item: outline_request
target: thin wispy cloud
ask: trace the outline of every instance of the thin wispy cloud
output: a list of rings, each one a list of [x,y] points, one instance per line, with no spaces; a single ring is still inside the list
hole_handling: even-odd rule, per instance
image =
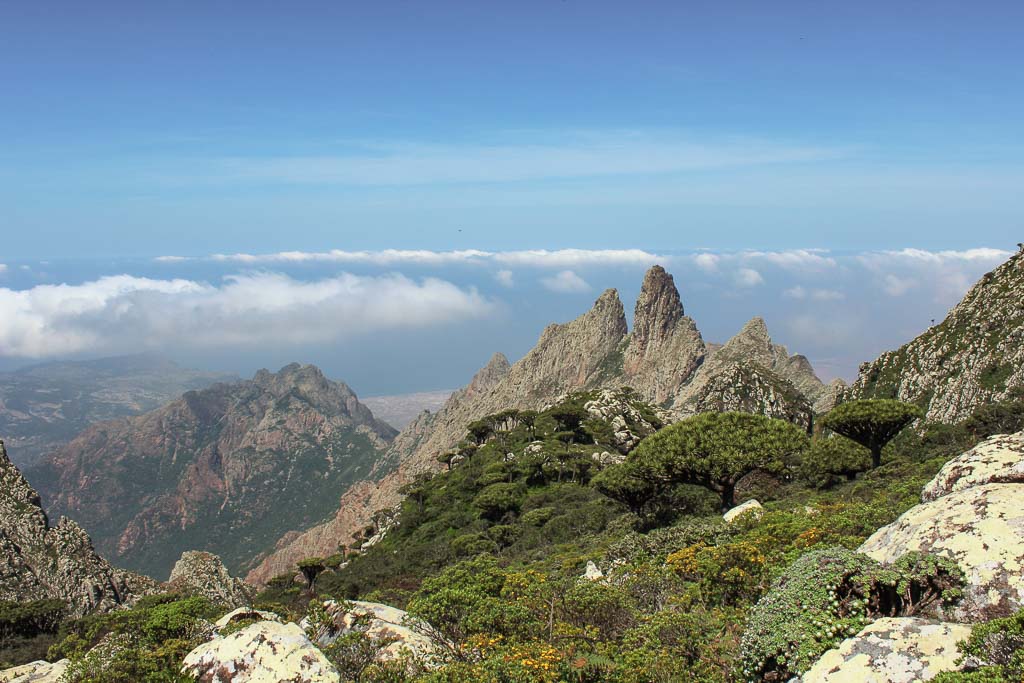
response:
[[[498,141],[491,144],[429,144],[409,142],[349,141],[344,150],[330,155],[238,157],[211,159],[200,165],[197,180],[205,178],[213,182],[316,184],[362,187],[457,184],[479,184],[609,176],[658,175],[704,170],[818,162],[847,157],[850,149],[745,137],[699,138],[673,130],[612,131],[532,133],[528,141]],[[546,137],[550,142],[536,142]]]
[[[508,288],[514,287],[514,273],[510,270],[504,269],[496,272],[494,276],[496,281],[502,286]]]
[[[275,272],[228,276],[218,285],[183,279],[160,280],[124,275],[110,276],[76,285],[41,285],[25,290],[0,289],[0,355],[11,357],[39,358],[80,353],[101,354],[151,349],[204,348],[256,348],[268,346],[325,343],[360,335],[426,327],[487,316],[494,304],[477,292],[434,277],[416,281],[400,275],[372,277],[344,274],[320,280],[300,281]]]
[[[765,280],[759,271],[751,268],[741,268],[735,272],[734,280],[737,286],[744,288],[755,287],[764,284]]]
[[[500,266],[561,269],[594,266],[646,266],[670,261],[670,257],[636,249],[581,249],[493,251],[475,250],[454,250],[450,251],[390,249],[353,251],[335,249],[321,252],[287,251],[264,254],[236,253],[194,257],[190,260],[206,260],[253,265],[283,263],[287,264],[324,263],[354,264],[386,267],[407,265],[412,266],[444,266],[465,264],[478,265],[496,264]],[[155,260],[162,263],[175,263],[189,259],[179,256],[159,256]]]

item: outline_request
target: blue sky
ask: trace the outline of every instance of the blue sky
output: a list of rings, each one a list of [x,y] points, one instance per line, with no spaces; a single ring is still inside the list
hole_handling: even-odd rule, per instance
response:
[[[0,291],[23,318],[20,336],[0,338],[0,365],[70,353],[115,351],[117,345],[57,325],[38,301],[62,282],[96,297],[102,277],[150,278],[224,290],[227,276],[276,275],[321,286],[284,290],[313,299],[332,287],[393,287],[394,296],[435,296],[443,315],[383,344],[392,326],[274,343],[238,354],[231,339],[178,352],[201,364],[234,364],[239,371],[294,359],[320,362],[340,373],[363,375],[369,391],[454,386],[496,347],[516,355],[526,350],[545,322],[573,317],[606,285],[634,293],[645,264],[611,260],[511,267],[493,257],[484,264],[338,259],[301,264],[279,260],[212,260],[214,254],[401,250],[514,252],[535,249],[644,250],[678,269],[710,334],[719,341],[755,313],[776,314],[778,334],[839,374],[849,376],[857,362],[921,329],[1000,256],[916,258],[901,250],[966,254],[980,248],[1008,250],[1024,236],[1020,197],[1024,194],[1024,7],[1020,2],[784,3],[566,2],[503,3],[5,3],[0,10]],[[451,359],[405,383],[381,373],[393,359],[452,349],[443,326],[464,325]],[[846,276],[782,268],[742,254],[822,249]],[[832,315],[839,302],[873,326],[846,325],[843,340],[795,320],[816,304]],[[724,257],[716,272],[694,264],[702,248]],[[337,282],[345,274],[363,278],[406,277],[413,288],[381,280]],[[447,283],[459,293],[429,288],[424,277]],[[69,339],[65,346],[33,342],[31,337]],[[126,319],[99,317],[112,330]],[[161,256],[192,257],[192,261],[154,261]],[[369,314],[327,307],[335,315]],[[264,327],[281,321],[265,311]],[[365,361],[345,361],[357,349]]]

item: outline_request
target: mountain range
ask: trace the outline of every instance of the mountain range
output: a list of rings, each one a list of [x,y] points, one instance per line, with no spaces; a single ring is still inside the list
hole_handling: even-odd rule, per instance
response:
[[[763,319],[755,317],[722,347],[706,343],[693,319],[687,316],[672,276],[659,265],[647,271],[634,310],[632,332],[628,328],[624,307],[615,289],[603,291],[591,309],[571,322],[546,326],[535,346],[514,365],[497,353],[472,379],[466,387],[454,393],[437,413],[422,413],[398,435],[375,474],[384,476],[359,482],[343,494],[333,518],[298,535],[290,535],[277,543],[277,549],[246,577],[259,584],[288,569],[305,556],[331,553],[373,522],[374,512],[395,507],[402,499],[400,489],[419,473],[437,471],[441,466],[436,457],[457,444],[471,421],[508,408],[539,409],[567,393],[589,389],[631,387],[645,400],[660,406],[678,418],[708,410],[737,410],[759,413],[790,420],[810,430],[815,412],[827,410],[844,387],[841,382],[825,385],[817,378],[808,360],[772,342]]]
[[[245,569],[286,532],[318,523],[332,512],[338,494],[353,482],[366,478],[397,431],[374,417],[345,384],[328,380],[316,367],[291,364],[274,374],[262,369],[252,379],[189,392],[162,407],[141,415],[94,424],[26,473],[40,493],[51,516],[68,515],[88,529],[100,553],[118,565],[163,579],[178,557],[186,550],[215,550],[233,572]]]

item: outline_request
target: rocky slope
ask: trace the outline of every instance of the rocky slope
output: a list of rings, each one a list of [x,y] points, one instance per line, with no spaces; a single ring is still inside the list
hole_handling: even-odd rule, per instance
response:
[[[61,517],[56,526],[51,526],[40,504],[40,498],[9,459],[0,440],[0,600],[25,601],[44,599],[57,599],[66,602],[70,616],[80,616],[99,611],[105,611],[133,601],[152,587],[153,583],[145,578],[114,568],[96,553],[86,532],[69,518]]]
[[[327,380],[316,367],[293,364],[274,374],[262,369],[252,380],[190,392],[163,407],[140,416],[105,422],[91,427],[27,474],[42,494],[51,513],[72,516],[91,532],[99,552],[122,566],[164,578],[183,550],[215,550],[233,572],[243,568],[287,531],[319,522],[334,512],[338,492],[366,476],[396,432],[376,419],[345,384]]]
[[[874,361],[863,365],[850,393],[855,398],[893,398],[916,403],[924,408],[928,419],[951,423],[966,417],[972,409],[985,403],[1005,399],[1013,390],[1024,386],[1024,253],[1019,253],[980,279],[942,322],[895,351],[887,352]]]
[[[4,436],[16,464],[25,467],[58,448],[92,424],[119,417],[139,414],[156,408],[178,397],[186,391],[205,388],[219,381],[238,381],[236,376],[191,370],[159,357],[142,355],[85,361],[46,363],[0,374],[0,435]]]
[[[687,317],[672,276],[658,265],[647,271],[635,307],[632,333],[628,329],[624,308],[615,289],[603,291],[590,310],[571,322],[545,327],[535,347],[511,367],[503,355],[497,353],[463,390],[454,393],[437,413],[421,415],[396,438],[379,472],[387,474],[378,482],[355,486],[342,497],[335,518],[301,534],[281,538],[276,550],[247,577],[259,583],[293,567],[301,557],[333,553],[355,533],[372,523],[374,512],[395,506],[402,500],[398,490],[418,473],[439,469],[438,455],[451,448],[464,436],[467,423],[507,408],[539,409],[570,392],[600,388],[632,387],[642,399],[663,406],[675,417],[708,410],[737,409],[783,417],[808,426],[814,405],[826,407],[835,388],[823,385],[804,356],[790,356],[786,348],[772,343],[763,320],[755,318],[722,348],[706,345],[694,321]]]

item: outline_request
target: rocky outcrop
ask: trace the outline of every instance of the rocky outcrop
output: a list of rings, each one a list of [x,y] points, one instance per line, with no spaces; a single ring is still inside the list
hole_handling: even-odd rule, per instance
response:
[[[245,569],[287,531],[306,528],[333,513],[338,494],[353,482],[367,477],[396,432],[376,419],[345,384],[328,380],[316,367],[293,364],[274,374],[262,369],[252,380],[190,392],[154,412],[92,426],[27,474],[40,490],[51,514],[67,514],[88,528],[101,554],[124,566],[159,577],[165,577],[182,552],[193,549],[217,551],[231,571]]]
[[[981,621],[1007,616],[1024,607],[1024,504],[1024,483],[1018,483],[1022,457],[1019,447],[1024,436],[1024,432],[1012,436],[993,437],[948,463],[924,489],[925,502],[909,510],[891,524],[878,530],[861,546],[860,551],[881,562],[889,563],[909,551],[921,551],[952,557],[966,573],[967,583],[962,600],[948,616],[957,621]]]
[[[301,628],[293,623],[283,624],[272,621],[260,621],[223,637],[216,637],[192,650],[185,658],[182,671],[202,683],[338,683],[341,677],[323,654],[310,642]]]
[[[116,569],[96,553],[87,533],[69,518],[61,517],[56,526],[51,526],[38,495],[8,458],[4,445],[0,440],[0,600],[25,601],[44,599],[57,599],[65,602],[72,617],[111,610],[123,604],[129,604],[155,586],[154,582],[126,571]]]
[[[922,493],[922,501],[929,502],[952,493],[982,485],[997,483],[1011,483],[1024,484],[1024,431],[1011,435],[996,435],[985,440],[970,450],[946,463],[935,477],[925,487]]]
[[[290,569],[303,556],[330,554],[370,523],[375,510],[394,507],[402,501],[398,490],[418,473],[435,471],[441,467],[436,457],[459,443],[469,422],[506,409],[541,409],[563,395],[581,391],[631,387],[642,400],[666,408],[674,417],[709,410],[738,410],[767,414],[810,426],[813,404],[829,397],[829,389],[818,380],[806,359],[772,343],[763,320],[756,318],[727,344],[716,350],[706,344],[692,319],[686,317],[674,279],[658,265],[647,271],[636,305],[632,332],[628,332],[623,306],[615,290],[604,291],[589,311],[569,323],[548,325],[533,349],[512,366],[499,354],[476,376],[467,388],[454,394],[437,414],[423,414],[397,437],[378,471],[395,470],[376,483],[351,488],[342,498],[335,518],[302,534],[282,540],[275,551],[246,578],[259,583]]]
[[[952,423],[965,419],[977,406],[1006,399],[1014,389],[1024,386],[1024,253],[1017,253],[1004,263],[981,278],[941,323],[932,327],[909,343],[862,366],[850,393],[853,398],[893,398],[921,405],[930,420]]]
[[[188,551],[183,554],[172,570],[166,587],[169,592],[185,595],[192,595],[204,597],[215,603],[237,608],[251,604],[255,591],[242,581],[231,576],[218,557],[210,553],[198,551]]]
[[[930,680],[942,672],[959,670],[957,641],[966,639],[970,633],[970,626],[952,623],[935,623],[915,618],[883,618],[872,623],[856,635],[843,641],[840,645],[826,652],[802,678],[802,683],[910,683]]]
[[[672,421],[671,412],[637,401],[635,393],[623,390],[601,389],[594,392],[592,397],[584,403],[584,410],[592,417],[606,422],[613,428],[612,439],[620,454],[625,455],[634,449],[641,440]],[[554,403],[560,403],[566,397],[561,397]]]
[[[438,652],[434,641],[426,635],[427,627],[411,617],[404,611],[384,604],[360,601],[340,602],[329,600],[323,605],[328,620],[319,626],[313,636],[313,641],[320,646],[329,646],[339,638],[354,631],[361,633],[384,644],[377,656],[378,662],[396,658],[406,652],[421,658],[430,658]],[[417,624],[422,624],[417,628],[413,628]]]
[[[68,667],[70,660],[62,659],[57,662],[51,663],[42,660],[0,671],[0,683],[59,683]]]

